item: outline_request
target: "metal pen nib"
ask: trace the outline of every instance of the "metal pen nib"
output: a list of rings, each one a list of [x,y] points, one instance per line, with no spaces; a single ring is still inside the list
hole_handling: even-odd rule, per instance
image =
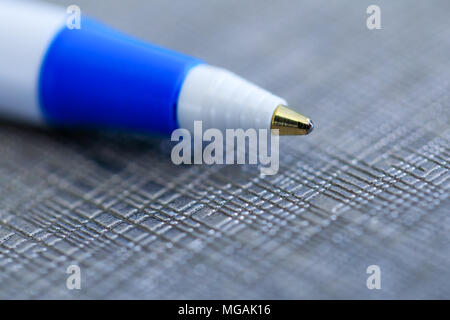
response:
[[[279,129],[279,135],[307,135],[313,131],[314,125],[312,121],[308,118],[292,110],[286,106],[279,104],[273,114],[271,122],[271,129]]]

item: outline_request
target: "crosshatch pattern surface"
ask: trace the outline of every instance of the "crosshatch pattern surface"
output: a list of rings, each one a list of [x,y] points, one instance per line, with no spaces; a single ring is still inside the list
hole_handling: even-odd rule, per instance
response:
[[[0,124],[0,298],[450,298],[449,188],[450,174],[450,26],[448,1],[380,1],[382,30],[366,29],[366,1],[129,1],[76,1],[83,11],[137,36],[190,54],[233,70],[288,99],[294,107],[315,120],[316,130],[310,137],[281,138],[279,174],[260,178],[257,166],[174,166],[170,160],[169,141],[111,134],[53,132],[4,123]],[[82,290],[66,290],[67,266],[78,263],[82,273]],[[381,266],[381,290],[366,289],[366,267],[375,264]],[[74,1],[52,1],[68,6]]]

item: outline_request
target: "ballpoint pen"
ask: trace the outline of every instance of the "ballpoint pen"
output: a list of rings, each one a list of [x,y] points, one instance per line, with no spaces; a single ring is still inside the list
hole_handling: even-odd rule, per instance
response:
[[[200,60],[135,39],[112,29],[90,18],[82,17],[80,29],[71,29],[66,26],[67,15],[63,8],[39,2],[0,0],[0,116],[38,124],[46,124],[54,126],[113,128],[165,135],[180,127],[192,130],[194,120],[202,120],[204,128],[278,129],[281,135],[302,135],[311,132],[313,124],[310,119],[288,108],[285,100],[263,89],[224,69],[209,65]]]

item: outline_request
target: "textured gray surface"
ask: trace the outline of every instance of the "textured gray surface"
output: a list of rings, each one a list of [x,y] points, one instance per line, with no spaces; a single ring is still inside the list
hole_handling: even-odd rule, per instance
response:
[[[382,30],[368,31],[365,23],[368,1],[71,1],[52,2],[80,5],[83,11],[137,36],[200,57],[213,64],[227,67],[280,94],[315,121],[317,128],[311,136],[282,139],[281,171],[275,177],[260,178],[254,166],[171,166],[168,141],[96,134],[62,134],[2,123],[0,127],[0,298],[450,298],[449,188],[450,146],[450,38],[449,1],[377,1],[382,11]],[[76,262],[82,269],[82,291],[70,291],[65,288],[66,267]],[[366,289],[366,266],[378,264],[382,272],[382,290]]]

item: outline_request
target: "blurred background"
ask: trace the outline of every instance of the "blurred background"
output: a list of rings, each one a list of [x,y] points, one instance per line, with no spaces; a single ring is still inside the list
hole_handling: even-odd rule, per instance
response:
[[[139,38],[201,58],[211,64],[227,68],[286,98],[292,107],[315,120],[316,130],[308,137],[281,137],[280,172],[262,179],[256,166],[174,166],[170,159],[170,145],[167,140],[90,132],[79,133],[50,131],[0,122],[0,298],[246,298],[250,299],[339,298],[450,298],[450,202],[449,198],[450,158],[450,1],[438,1],[303,1],[135,0],[50,1],[64,6],[79,5],[82,12]],[[82,290],[66,289],[66,268],[72,264],[81,266]],[[366,8],[373,3],[381,7],[381,30],[368,30]],[[381,290],[368,290],[366,267],[377,264],[381,270]]]

